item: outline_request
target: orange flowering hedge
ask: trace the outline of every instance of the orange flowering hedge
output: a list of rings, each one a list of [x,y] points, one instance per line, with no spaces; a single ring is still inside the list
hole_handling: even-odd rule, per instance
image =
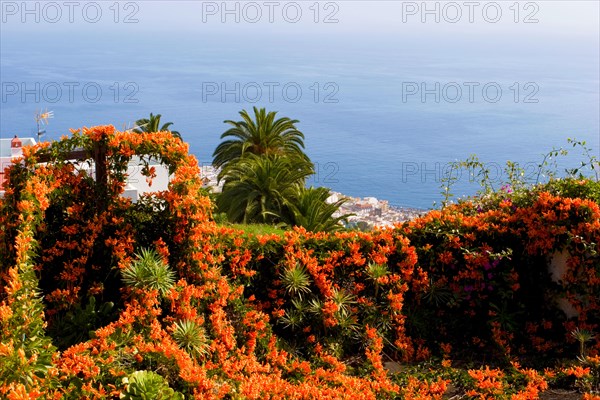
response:
[[[8,189],[0,205],[0,275],[0,396],[15,398],[134,398],[137,379],[153,381],[154,396],[210,398],[441,398],[451,378],[422,379],[389,376],[383,362],[423,360],[438,352],[449,358],[457,349],[490,348],[497,359],[534,350],[562,352],[573,328],[598,330],[598,256],[594,247],[600,233],[598,204],[592,201],[533,192],[528,202],[513,205],[508,197],[497,204],[467,203],[430,213],[417,220],[389,230],[327,234],[296,229],[281,236],[252,236],[216,225],[210,218],[210,200],[202,194],[198,164],[184,143],[167,132],[144,134],[117,131],[110,125],[76,131],[59,141],[24,149],[24,158],[8,170]],[[144,197],[135,204],[120,196],[125,187],[127,165],[133,156],[161,160],[173,175],[167,191]],[[153,248],[175,273],[175,284],[164,293],[125,286],[121,276],[142,248]],[[109,173],[106,185],[97,183],[82,163],[73,163],[65,154],[79,148],[93,153],[105,148]],[[472,370],[469,394],[485,396],[507,388],[503,372]],[[536,372],[513,366],[523,386],[510,392],[513,398],[534,398],[547,384]],[[545,268],[548,255],[564,247],[569,253],[568,269],[561,283],[552,282]],[[552,302],[563,296],[579,314],[569,320]],[[182,340],[181,330],[184,325],[198,328],[186,344]],[[144,173],[150,181],[155,171],[147,164]],[[589,353],[597,354],[597,339]],[[52,162],[38,163],[42,156]]]
[[[128,379],[136,371],[157,370],[168,385],[179,393],[203,398],[231,396],[262,398],[267,394],[284,397],[311,398],[320,396],[372,398],[403,391],[385,375],[381,359],[384,338],[402,349],[412,346],[403,329],[402,294],[424,279],[414,267],[417,257],[405,238],[384,232],[375,237],[359,234],[341,234],[334,239],[299,231],[290,233],[286,239],[262,238],[239,242],[239,233],[220,228],[209,220],[210,202],[202,193],[197,161],[187,153],[187,146],[167,133],[139,134],[119,132],[109,125],[75,132],[58,142],[24,149],[24,158],[8,172],[9,189],[2,202],[2,227],[0,251],[2,258],[2,344],[0,364],[18,366],[0,372],[0,394],[15,398],[26,392],[32,397],[98,398],[116,396],[129,390]],[[275,333],[274,327],[288,301],[277,282],[279,269],[297,262],[308,270],[316,306],[310,323],[300,329],[307,343],[292,353]],[[165,297],[124,286],[119,273],[132,262],[134,251],[151,245],[176,272],[178,281]],[[158,158],[173,174],[168,191],[149,196],[134,205],[120,196],[125,186],[127,164],[133,155]],[[76,148],[96,152],[101,145],[106,149],[109,174],[106,186],[95,181],[82,164],[73,162],[65,155]],[[207,351],[192,355],[173,340],[177,324],[185,321],[203,327],[207,335]],[[331,349],[325,338],[335,333],[341,312],[332,297],[342,291],[349,299],[340,305],[352,333],[342,351]],[[363,271],[366,262],[389,263],[395,263],[379,281],[370,281]],[[95,304],[113,304],[115,312],[100,316]],[[385,309],[387,324],[377,329],[375,314]],[[271,249],[283,258],[270,263],[268,258],[277,254],[258,254],[259,249]],[[322,247],[318,255],[309,249],[311,242]],[[257,266],[269,266],[253,281]],[[342,363],[341,357],[354,357],[353,365]],[[146,168],[148,179],[152,179],[152,168]],[[52,161],[39,164],[41,156]],[[259,276],[268,286],[259,285]],[[356,377],[354,369],[365,373]],[[83,315],[94,319],[81,321]]]
[[[600,239],[600,209],[596,201],[553,194],[541,188],[527,192],[527,196],[519,198],[501,195],[493,201],[470,201],[428,214],[399,228],[417,249],[419,264],[432,280],[428,292],[415,298],[415,305],[420,311],[407,323],[414,328],[413,333],[431,344],[447,342],[457,348],[471,352],[481,347],[500,355],[526,354],[549,358],[576,354],[572,332],[576,328],[598,332],[600,321],[600,257],[596,250]],[[566,262],[564,269],[553,278],[548,266],[562,253]],[[439,330],[435,332],[420,327],[444,320]],[[587,344],[595,355],[600,349],[600,340]],[[599,186],[597,182],[573,181],[574,186]]]

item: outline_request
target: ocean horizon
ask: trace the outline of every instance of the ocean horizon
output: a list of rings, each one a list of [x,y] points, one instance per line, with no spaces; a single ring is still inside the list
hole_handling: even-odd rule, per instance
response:
[[[324,186],[353,197],[371,196],[389,201],[391,205],[426,209],[441,201],[441,178],[449,163],[476,154],[491,170],[498,183],[503,178],[497,174],[509,159],[525,167],[527,176],[534,180],[542,155],[555,148],[568,147],[568,136],[587,141],[595,154],[600,154],[598,38],[560,38],[548,43],[545,38],[514,36],[498,43],[466,35],[460,39],[444,40],[433,34],[424,38],[353,34],[335,35],[271,36],[245,41],[228,34],[203,40],[201,35],[184,32],[152,36],[136,32],[125,37],[110,33],[100,36],[55,33],[55,39],[40,43],[35,33],[3,34],[1,38],[1,69],[2,92],[0,135],[4,137],[34,135],[36,127],[33,117],[37,110],[53,110],[44,140],[55,140],[68,133],[68,129],[110,123],[121,129],[132,127],[135,120],[158,112],[180,132],[202,165],[210,164],[212,153],[227,127],[223,120],[237,120],[239,111],[259,106],[299,121],[297,128],[305,134],[306,151],[315,164],[317,173],[307,185]],[[452,191],[458,196],[474,194],[479,187],[464,175]],[[558,167],[578,165],[582,153],[574,148]]]

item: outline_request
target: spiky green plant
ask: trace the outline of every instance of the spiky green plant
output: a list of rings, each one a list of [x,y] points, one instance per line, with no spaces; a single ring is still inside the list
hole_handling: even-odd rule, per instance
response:
[[[122,277],[123,281],[128,287],[145,290],[158,290],[160,294],[164,296],[172,287],[175,281],[175,274],[156,251],[147,249],[141,249],[140,253],[136,255],[137,259],[122,271]]]
[[[290,309],[285,311],[285,313],[278,322],[285,328],[295,329],[300,327],[304,319],[304,314],[300,311],[296,309]]]
[[[436,307],[451,305],[455,303],[455,299],[454,295],[449,288],[439,283],[435,282],[430,277],[428,287],[422,298],[429,304],[433,305]]]
[[[197,358],[208,354],[209,345],[204,328],[197,324],[195,321],[187,320],[182,320],[175,323],[175,330],[173,334],[173,337],[178,345],[189,353],[192,357]]]
[[[317,298],[313,298],[309,301],[308,307],[308,311],[312,314],[319,317],[323,314],[323,310],[324,302]]]
[[[304,320],[305,315],[307,310],[306,304],[300,299],[292,299],[292,305],[293,307],[285,311],[284,316],[278,322],[286,328],[294,329],[300,327]]]
[[[333,289],[332,298],[333,302],[338,306],[338,312],[349,312],[351,305],[355,304],[355,296],[342,288],[343,289]]]
[[[334,289],[331,298],[338,308],[335,314],[335,317],[340,327],[351,334],[357,333],[358,327],[356,315],[352,311],[352,306],[356,303],[355,296],[342,288],[340,289]]]
[[[219,178],[224,180],[223,188],[216,201],[218,210],[226,213],[230,222],[274,224],[284,221],[288,210],[288,205],[294,202],[298,188],[305,185],[306,178],[314,173],[314,167],[312,163],[301,158],[276,154],[258,156],[251,154],[221,169]]]
[[[345,330],[345,334],[357,338],[357,333],[358,334],[360,330],[360,326],[358,323],[358,319],[356,314],[350,312],[342,311],[338,311],[336,317],[339,327]]]
[[[366,271],[369,278],[371,280],[376,282],[379,278],[383,277],[389,274],[389,269],[387,265],[386,264],[370,263],[369,263]]]
[[[369,280],[373,282],[375,286],[375,296],[377,296],[379,289],[380,284],[379,283],[379,279],[388,275],[390,272],[387,264],[369,263],[366,269],[366,273]]]
[[[595,338],[595,334],[593,332],[583,329],[576,328],[576,329],[570,332],[571,336],[575,338],[579,342],[580,346],[580,353],[579,357],[582,359],[585,359],[586,348],[585,347],[585,343],[591,341]]]
[[[301,299],[302,295],[310,292],[310,285],[311,281],[310,276],[304,267],[298,264],[294,266],[285,268],[280,277],[286,292],[293,296],[296,296]]]

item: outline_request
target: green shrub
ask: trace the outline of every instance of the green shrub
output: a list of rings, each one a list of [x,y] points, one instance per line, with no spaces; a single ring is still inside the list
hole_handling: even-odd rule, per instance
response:
[[[151,371],[135,371],[126,378],[122,379],[125,386],[125,392],[120,395],[120,399],[131,400],[183,400],[184,396],[170,388],[168,384],[163,377]]]

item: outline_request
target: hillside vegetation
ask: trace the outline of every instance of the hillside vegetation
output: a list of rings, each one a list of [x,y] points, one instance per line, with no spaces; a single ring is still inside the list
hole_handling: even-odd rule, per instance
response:
[[[389,230],[313,232],[297,227],[284,232],[260,227],[244,233],[240,226],[214,223],[211,200],[204,195],[198,164],[181,139],[169,132],[119,132],[109,125],[75,131],[61,140],[24,149],[23,160],[8,170],[8,189],[0,204],[0,397],[11,399],[151,399],[217,398],[230,399],[395,399],[536,399],[554,387],[597,400],[600,389],[600,206],[600,183],[577,175],[539,185],[508,188],[451,204]],[[160,160],[173,175],[167,191],[144,196],[135,204],[123,197],[128,162],[133,155]],[[97,181],[67,157],[73,149],[106,150],[108,179]],[[144,169],[147,179],[152,180],[153,168]]]

